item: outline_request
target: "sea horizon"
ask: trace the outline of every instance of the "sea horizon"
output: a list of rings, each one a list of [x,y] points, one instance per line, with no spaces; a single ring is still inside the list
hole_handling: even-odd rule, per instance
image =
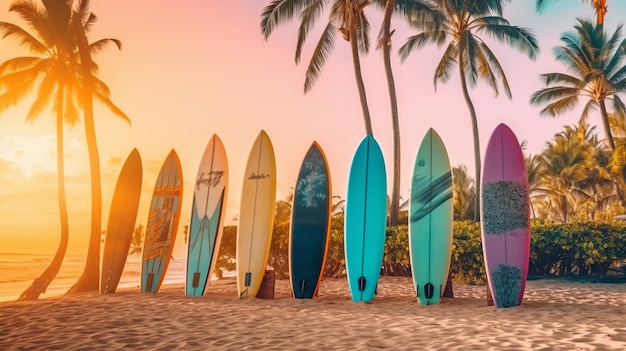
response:
[[[48,266],[55,254],[45,254],[14,252],[0,252],[0,302],[13,301],[17,300],[21,293],[31,285],[35,278],[39,277]],[[67,254],[57,275],[40,299],[64,295],[82,274],[87,255],[73,255]],[[139,287],[141,272],[141,256],[129,255],[127,259],[122,276],[118,285],[118,289]],[[174,257],[170,263],[162,284],[185,284],[186,257]]]

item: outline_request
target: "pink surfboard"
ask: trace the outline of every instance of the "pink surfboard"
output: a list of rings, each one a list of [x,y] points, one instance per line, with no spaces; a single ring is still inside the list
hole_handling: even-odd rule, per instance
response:
[[[488,279],[489,288],[496,307],[511,307],[521,304],[527,278],[530,247],[530,219],[528,183],[524,159],[518,140],[510,128],[504,124],[500,124],[493,132],[489,141],[484,160],[481,195],[481,222],[483,251]]]

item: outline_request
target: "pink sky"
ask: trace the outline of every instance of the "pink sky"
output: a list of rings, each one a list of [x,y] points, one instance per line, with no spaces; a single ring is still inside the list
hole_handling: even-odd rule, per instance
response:
[[[310,35],[299,67],[294,64],[296,22],[279,27],[266,43],[259,30],[260,14],[267,1],[247,0],[212,1],[192,0],[178,2],[109,0],[91,2],[92,11],[99,17],[89,40],[113,37],[124,42],[121,52],[112,47],[95,58],[101,68],[100,77],[112,89],[112,98],[132,119],[132,128],[103,108],[96,109],[96,119],[103,177],[103,228],[106,224],[113,189],[123,161],[134,147],[138,147],[144,163],[144,187],[137,223],[145,226],[149,201],[159,168],[170,149],[174,148],[180,156],[186,186],[180,228],[188,221],[191,209],[192,187],[201,155],[212,134],[217,133],[224,142],[230,165],[229,203],[226,218],[230,220],[237,215],[243,171],[252,142],[261,129],[265,129],[274,143],[278,172],[278,199],[283,199],[294,185],[301,160],[313,140],[317,140],[326,153],[332,175],[334,195],[345,197],[347,175],[352,156],[365,132],[347,43],[338,36],[334,51],[314,89],[305,96],[302,90],[306,65],[324,22]],[[54,252],[59,236],[56,191],[53,113],[45,113],[33,124],[23,123],[30,100],[25,102],[0,115],[0,176],[4,184],[0,189],[0,252]],[[501,122],[508,124],[521,141],[526,139],[530,153],[538,153],[547,141],[565,125],[575,123],[579,116],[577,112],[555,119],[538,116],[539,108],[528,106],[530,94],[541,87],[538,74],[564,70],[553,58],[551,49],[559,43],[559,34],[572,28],[576,17],[594,18],[590,5],[571,0],[557,2],[540,16],[534,12],[534,0],[516,1],[504,11],[512,24],[531,28],[539,40],[541,53],[534,63],[516,51],[485,38],[502,63],[513,91],[513,101],[503,95],[495,99],[484,82],[470,92],[477,111],[483,153],[492,130]],[[456,76],[434,91],[432,80],[434,68],[442,53],[442,48],[431,47],[416,53],[402,64],[394,55],[394,70],[399,100],[402,150],[402,196],[408,196],[414,159],[422,137],[429,127],[436,129],[447,146],[452,165],[465,164],[473,175],[472,139],[469,117]],[[83,254],[86,250],[89,215],[89,183],[83,124],[78,124],[66,133],[67,185],[70,219],[70,253]],[[372,51],[362,62],[375,136],[385,153],[389,179],[391,180],[392,142],[387,91],[380,52]],[[606,29],[613,30],[626,9],[626,3],[610,0]],[[27,53],[11,39],[0,40],[0,61]],[[412,32],[396,18],[391,26],[397,29],[392,49],[397,50]],[[14,14],[6,12],[11,1],[0,0],[0,20],[22,24]],[[374,36],[378,33],[381,17],[375,8],[367,9]],[[184,244],[179,239],[176,252],[184,255]],[[600,124],[595,115],[590,123]]]

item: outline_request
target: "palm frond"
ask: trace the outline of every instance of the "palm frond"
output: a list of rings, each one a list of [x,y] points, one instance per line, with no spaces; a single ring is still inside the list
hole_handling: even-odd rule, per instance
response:
[[[445,84],[450,78],[452,71],[458,64],[457,60],[458,54],[458,43],[454,42],[450,42],[438,64],[435,70],[434,76],[433,80],[435,91],[437,87],[437,82],[440,81]]]
[[[295,57],[295,63],[299,64],[301,56],[303,46],[309,33],[322,13],[324,8],[324,0],[318,0],[310,3],[307,7],[303,9],[300,15],[300,25],[298,29],[296,48]]]
[[[309,0],[271,0],[268,5],[266,5],[262,11],[260,25],[263,36],[267,40],[275,28],[279,25],[294,18],[298,13],[308,6]]]
[[[493,17],[484,17],[480,19],[484,22],[477,22],[477,32],[484,32],[493,38],[512,47],[517,49],[521,52],[526,54],[530,59],[534,60],[539,52],[539,46],[536,38],[529,29],[516,26],[509,25],[505,18]]]
[[[445,42],[446,34],[445,32],[435,30],[433,31],[425,31],[415,35],[409,37],[406,43],[402,45],[398,52],[402,61],[406,59],[412,51],[423,48],[426,44],[431,43],[436,43],[438,46],[443,44]]]
[[[358,47],[361,53],[366,54],[369,52],[370,44],[369,40],[370,32],[371,27],[369,22],[363,12],[360,12],[359,17],[359,22],[356,28],[357,30],[356,35]]]
[[[589,99],[583,108],[580,119],[581,122],[586,122],[591,112],[597,112],[597,111],[599,107],[597,102],[593,99]]]
[[[500,63],[497,58],[486,44],[482,42],[480,42],[481,51],[486,55],[486,62],[489,66],[489,71],[495,70],[495,76],[492,72],[491,74],[495,79],[499,78],[502,82],[503,87],[508,98],[511,99],[512,95],[508,80]],[[497,80],[493,83],[497,84]]]
[[[325,63],[334,47],[335,33],[337,29],[335,25],[329,22],[322,33],[315,49],[312,55],[311,60],[307,69],[305,78],[304,91],[306,93],[313,87]]]
[[[530,102],[533,105],[537,105],[565,98],[570,98],[579,95],[579,89],[575,88],[558,86],[556,87],[547,87],[537,91],[532,94]]]
[[[576,96],[569,96],[571,97],[566,97],[555,101],[549,104],[543,109],[540,112],[540,114],[545,115],[549,115],[553,117],[566,112],[574,109],[578,103],[580,97]]]
[[[32,52],[36,54],[44,54],[48,52],[47,47],[36,38],[26,31],[20,27],[16,25],[9,23],[4,22],[0,22],[0,33],[2,33],[2,38],[15,37],[19,42],[19,44]]]
[[[540,76],[546,86],[559,85],[563,85],[567,87],[574,87],[581,88],[585,86],[586,82],[581,80],[577,77],[571,75],[560,73],[550,73],[548,74],[541,74]]]

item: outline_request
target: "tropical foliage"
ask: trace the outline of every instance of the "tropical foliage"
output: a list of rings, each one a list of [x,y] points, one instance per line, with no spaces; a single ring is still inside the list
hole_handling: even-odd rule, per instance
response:
[[[534,93],[531,98],[530,103],[536,105],[546,105],[540,112],[545,115],[556,116],[573,110],[578,104],[581,97],[587,100],[582,111],[581,119],[585,121],[591,112],[599,109],[601,120],[608,146],[613,151],[616,147],[611,130],[606,101],[610,101],[613,114],[623,118],[626,113],[626,107],[620,97],[626,89],[626,43],[621,34],[622,27],[620,24],[612,35],[607,35],[602,28],[595,27],[589,21],[579,19],[574,32],[565,32],[560,39],[564,46],[559,46],[554,49],[555,58],[566,66],[569,73],[555,73],[543,74],[541,77],[546,87]]]

